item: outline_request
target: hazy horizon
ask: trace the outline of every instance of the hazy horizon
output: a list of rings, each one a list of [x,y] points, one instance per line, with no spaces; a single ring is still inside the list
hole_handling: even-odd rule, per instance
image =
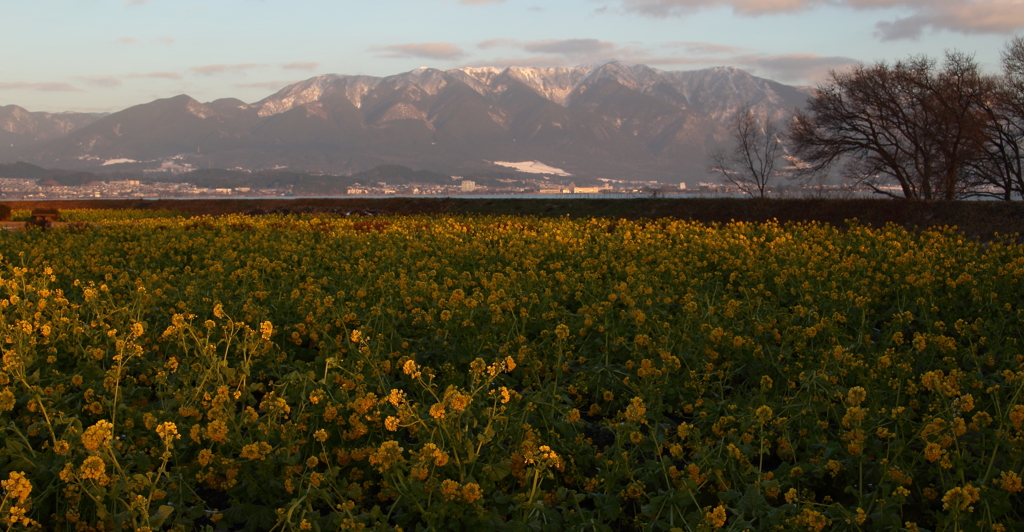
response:
[[[566,0],[555,3],[507,0],[397,0],[370,4],[308,0],[299,4],[270,0],[230,0],[214,3],[183,3],[164,0],[57,0],[45,3],[15,3],[4,8],[9,25],[0,36],[0,105],[16,104],[32,111],[111,111],[183,93],[205,102],[228,96],[254,102],[289,84],[323,74],[388,76],[424,66],[445,70],[467,66],[564,66],[618,60],[669,70],[691,70],[715,66],[733,66],[786,84],[807,85],[822,80],[829,70],[860,62],[898,59],[915,53],[938,57],[948,48],[973,53],[987,70],[996,71],[1001,46],[1024,27],[1024,3],[1017,0]]]

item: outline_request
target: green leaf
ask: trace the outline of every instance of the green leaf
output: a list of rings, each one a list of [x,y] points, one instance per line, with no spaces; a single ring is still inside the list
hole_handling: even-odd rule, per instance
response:
[[[501,463],[490,465],[489,478],[493,481],[498,481],[508,476],[511,472],[511,464],[508,462],[501,462]]]
[[[620,508],[617,500],[611,500],[605,504],[601,508],[601,516],[603,519],[610,520],[618,518],[620,512]]]
[[[736,506],[736,510],[743,516],[755,518],[765,516],[769,510],[769,506],[766,500],[756,485],[749,485]]]
[[[173,513],[174,509],[173,507],[166,505],[161,505],[158,509],[156,514],[150,517],[149,522],[149,526],[154,529],[160,529],[168,517]]]
[[[25,446],[14,438],[6,438],[6,449],[8,454],[13,455],[18,454],[25,449]]]

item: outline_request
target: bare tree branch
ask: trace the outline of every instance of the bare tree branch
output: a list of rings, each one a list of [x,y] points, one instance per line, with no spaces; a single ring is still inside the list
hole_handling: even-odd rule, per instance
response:
[[[749,104],[744,104],[737,112],[730,126],[730,134],[735,145],[730,151],[722,148],[709,151],[709,172],[721,174],[725,181],[739,188],[743,193],[753,196],[765,197],[769,183],[780,173],[775,167],[784,153],[777,125],[766,118],[762,120],[755,113]]]
[[[935,61],[926,57],[913,57],[890,65],[883,62],[840,73],[832,72],[830,81],[820,87],[810,100],[806,111],[798,111],[787,133],[795,156],[807,164],[799,171],[805,175],[826,172],[835,165],[842,165],[844,177],[882,194],[897,196],[889,186],[899,184],[903,197],[913,200],[952,199],[966,195],[970,186],[963,170],[984,151],[985,129],[988,122],[983,106],[993,93],[993,84],[983,76],[973,58],[957,52],[948,52],[941,70],[937,69]]]

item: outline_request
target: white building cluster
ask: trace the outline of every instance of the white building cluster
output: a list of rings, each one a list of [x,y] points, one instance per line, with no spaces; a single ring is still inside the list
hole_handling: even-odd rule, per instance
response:
[[[200,188],[191,183],[181,183],[159,182],[147,183],[136,180],[97,181],[77,186],[69,186],[48,182],[39,183],[37,179],[0,178],[0,198],[11,199],[138,198],[175,198],[241,196],[281,196],[290,194],[288,190],[270,189],[260,189],[254,190],[246,187],[230,188]]]

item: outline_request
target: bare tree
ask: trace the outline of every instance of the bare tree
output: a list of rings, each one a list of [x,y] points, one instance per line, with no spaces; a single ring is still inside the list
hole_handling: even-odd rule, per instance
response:
[[[987,120],[983,105],[992,96],[993,86],[985,79],[973,58],[957,52],[947,52],[942,71],[937,70],[935,61],[926,57],[915,57],[890,65],[883,62],[870,66],[860,66],[842,73],[832,72],[830,81],[818,88],[816,95],[809,100],[807,112],[798,110],[788,132],[794,155],[804,163],[803,174],[826,172],[837,163],[842,167],[844,176],[879,193],[899,197],[888,185],[896,182],[905,198],[925,200],[937,199],[950,200],[964,195],[969,187],[964,170],[983,150]]]
[[[1018,36],[1010,41],[1004,49],[1002,55],[1003,74],[1002,109],[1002,117],[1008,131],[1007,138],[1008,143],[1012,143],[1012,150],[1008,152],[1008,158],[1007,165],[1009,174],[1015,182],[1015,189],[1024,198],[1024,37]]]
[[[994,98],[985,105],[984,109],[989,119],[985,129],[986,137],[981,154],[970,162],[964,170],[964,179],[969,187],[968,195],[980,197],[991,197],[1009,201],[1014,198],[1014,194],[1024,197],[1024,120],[1011,112],[1011,97],[1005,84],[1001,83]]]
[[[730,126],[731,137],[735,144],[731,150],[720,148],[709,152],[709,170],[713,173],[720,173],[726,181],[734,185],[747,194],[764,198],[770,181],[777,175],[776,165],[784,153],[777,125],[768,119],[760,119],[749,104],[744,104],[737,112]]]
[[[1010,200],[1017,196],[1024,197],[1024,38],[1018,37],[1007,44],[1002,53],[1003,75],[989,78],[994,87],[983,105],[986,121],[984,132],[986,136],[981,154],[969,163],[963,172],[970,186],[969,195]]]
[[[1024,199],[1024,37],[1018,36],[1009,42],[1002,52],[1003,74],[1001,88],[997,102],[997,123],[999,127],[1001,146],[997,159],[1001,168],[1002,181],[1011,184],[1011,190],[1007,190],[1006,199],[1010,199],[1014,190]]]

